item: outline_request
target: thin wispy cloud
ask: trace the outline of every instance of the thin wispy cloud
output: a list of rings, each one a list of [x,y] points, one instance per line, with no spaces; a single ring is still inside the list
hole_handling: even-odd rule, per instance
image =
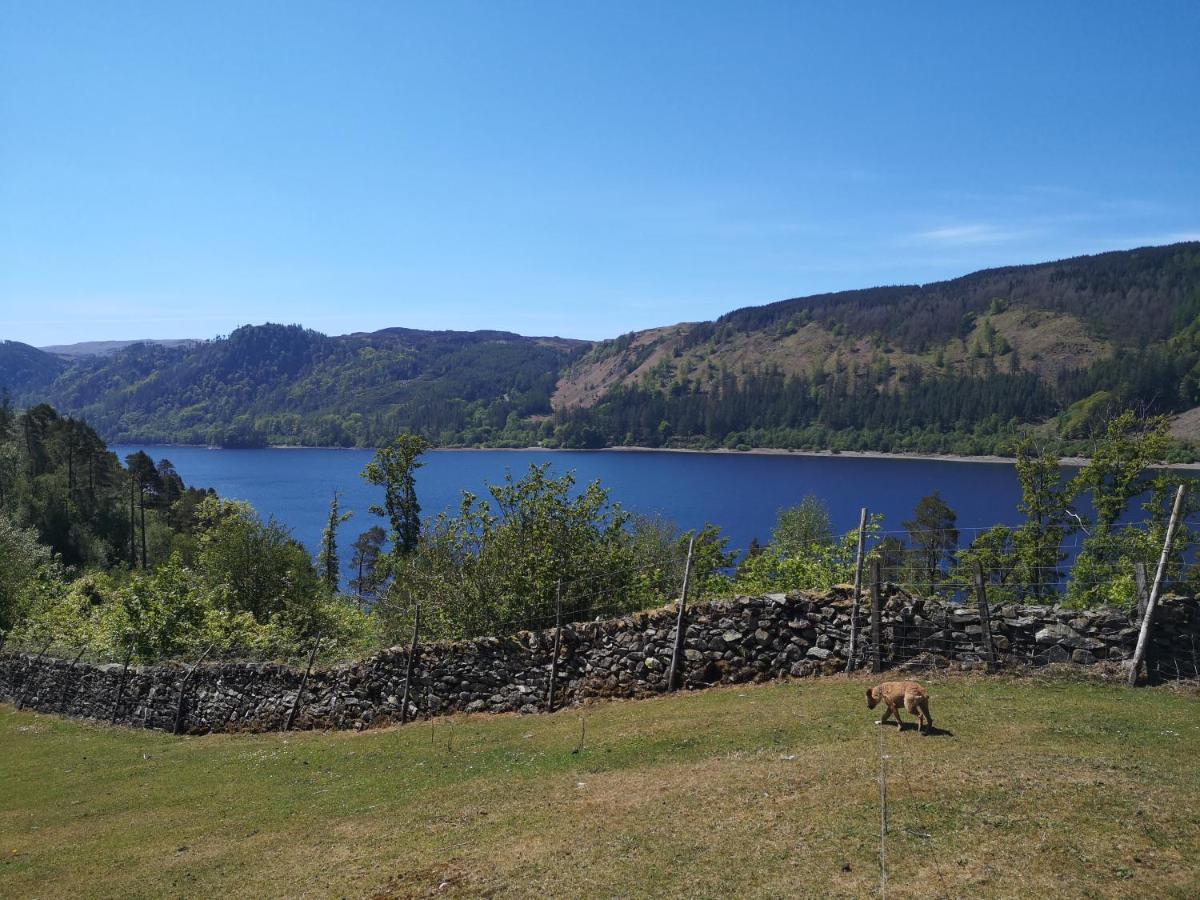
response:
[[[959,246],[1001,243],[1024,239],[1032,236],[1033,232],[1026,230],[1016,230],[987,223],[970,223],[972,224],[951,225],[915,233],[909,237],[913,242],[937,244],[949,246]]]

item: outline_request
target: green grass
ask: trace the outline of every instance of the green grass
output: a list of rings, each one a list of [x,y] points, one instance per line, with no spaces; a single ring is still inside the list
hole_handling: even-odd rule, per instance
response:
[[[870,896],[879,886],[878,730],[862,701],[862,681],[835,677],[587,707],[585,747],[578,753],[581,713],[572,709],[550,716],[474,716],[423,724],[365,733],[305,733],[187,738],[83,724],[0,706],[0,896],[537,896]],[[961,679],[929,681],[934,719],[952,735],[883,732],[889,775],[888,896],[1200,896],[1200,721],[1195,693],[1065,681]]]

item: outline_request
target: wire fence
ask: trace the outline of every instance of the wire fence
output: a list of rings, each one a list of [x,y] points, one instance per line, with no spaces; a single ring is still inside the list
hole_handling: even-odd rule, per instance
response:
[[[1077,532],[1055,541],[997,548],[984,542],[998,527],[978,525],[939,529],[867,529],[864,545],[864,570],[860,593],[860,623],[863,635],[854,649],[853,666],[876,664],[868,655],[870,573],[874,565],[890,606],[909,611],[889,616],[882,626],[880,666],[907,665],[920,658],[958,658],[978,652],[982,622],[929,619],[921,614],[922,605],[974,608],[981,580],[992,610],[1024,606],[1049,607],[1067,600],[1086,605],[1113,605],[1132,614],[1148,592],[1146,572],[1153,573],[1156,550],[1147,538],[1141,559],[1092,559],[1079,564],[1089,536]],[[507,637],[524,632],[545,633],[556,626],[610,619],[672,604],[679,599],[688,556],[682,546],[622,566],[589,571],[550,585],[544,576],[534,596],[508,596],[461,627],[446,627],[443,603],[447,597],[464,609],[471,605],[450,586],[410,585],[410,602],[390,607],[386,597],[375,603],[376,612],[392,617],[391,638],[406,645],[417,605],[423,606],[419,640]],[[713,553],[696,552],[688,598],[693,603],[739,595],[827,590],[854,583],[856,530],[793,542],[784,554],[774,547],[715,548]],[[303,667],[312,646],[279,649],[217,643],[205,648],[193,645],[155,659],[157,663],[191,665],[204,650],[206,664],[241,663]],[[0,637],[0,649],[97,665],[126,664],[124,648],[99,647],[20,634]],[[1200,569],[1182,546],[1172,556],[1163,591],[1194,595],[1200,582]],[[1035,665],[1054,660],[1016,640],[1002,623],[995,637],[996,650],[1007,662]],[[1190,642],[1154,664],[1184,678],[1200,675],[1195,647]],[[317,660],[327,666],[361,657],[361,649],[338,653],[326,644]],[[1161,531],[1162,521],[1149,519],[1121,526]],[[853,629],[825,625],[838,640],[851,641]],[[754,567],[755,557],[769,557],[765,565]]]

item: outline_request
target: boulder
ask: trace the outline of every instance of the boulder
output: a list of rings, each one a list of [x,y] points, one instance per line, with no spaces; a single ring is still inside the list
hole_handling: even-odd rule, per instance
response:
[[[1035,642],[1039,645],[1046,645],[1064,643],[1069,639],[1074,639],[1082,637],[1068,625],[1060,623],[1051,623],[1040,629],[1035,635]]]

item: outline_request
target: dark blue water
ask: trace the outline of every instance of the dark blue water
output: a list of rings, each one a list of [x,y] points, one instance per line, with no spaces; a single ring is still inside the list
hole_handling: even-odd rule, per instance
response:
[[[964,546],[978,530],[998,523],[1017,524],[1021,520],[1016,508],[1020,487],[1010,464],[827,456],[571,451],[444,451],[429,451],[417,476],[417,491],[425,516],[456,507],[464,489],[486,497],[486,484],[502,481],[506,470],[519,477],[533,463],[551,462],[553,473],[574,472],[580,485],[597,478],[625,508],[641,513],[662,515],[686,530],[717,523],[735,548],[747,548],[752,538],[767,541],[778,511],[813,493],[827,504],[838,532],[856,528],[861,506],[884,515],[884,530],[901,532],[919,498],[937,490],[956,512]],[[373,454],[366,450],[293,449],[213,450],[196,447],[114,446],[120,457],[143,448],[155,459],[170,458],[188,485],[215,488],[221,496],[249,501],[265,517],[274,516],[311,550],[318,546],[333,490],[343,491],[343,508],[355,514],[341,529],[341,550],[348,559],[352,538],[380,520],[367,512],[370,504],[382,502],[382,492],[358,476]]]

